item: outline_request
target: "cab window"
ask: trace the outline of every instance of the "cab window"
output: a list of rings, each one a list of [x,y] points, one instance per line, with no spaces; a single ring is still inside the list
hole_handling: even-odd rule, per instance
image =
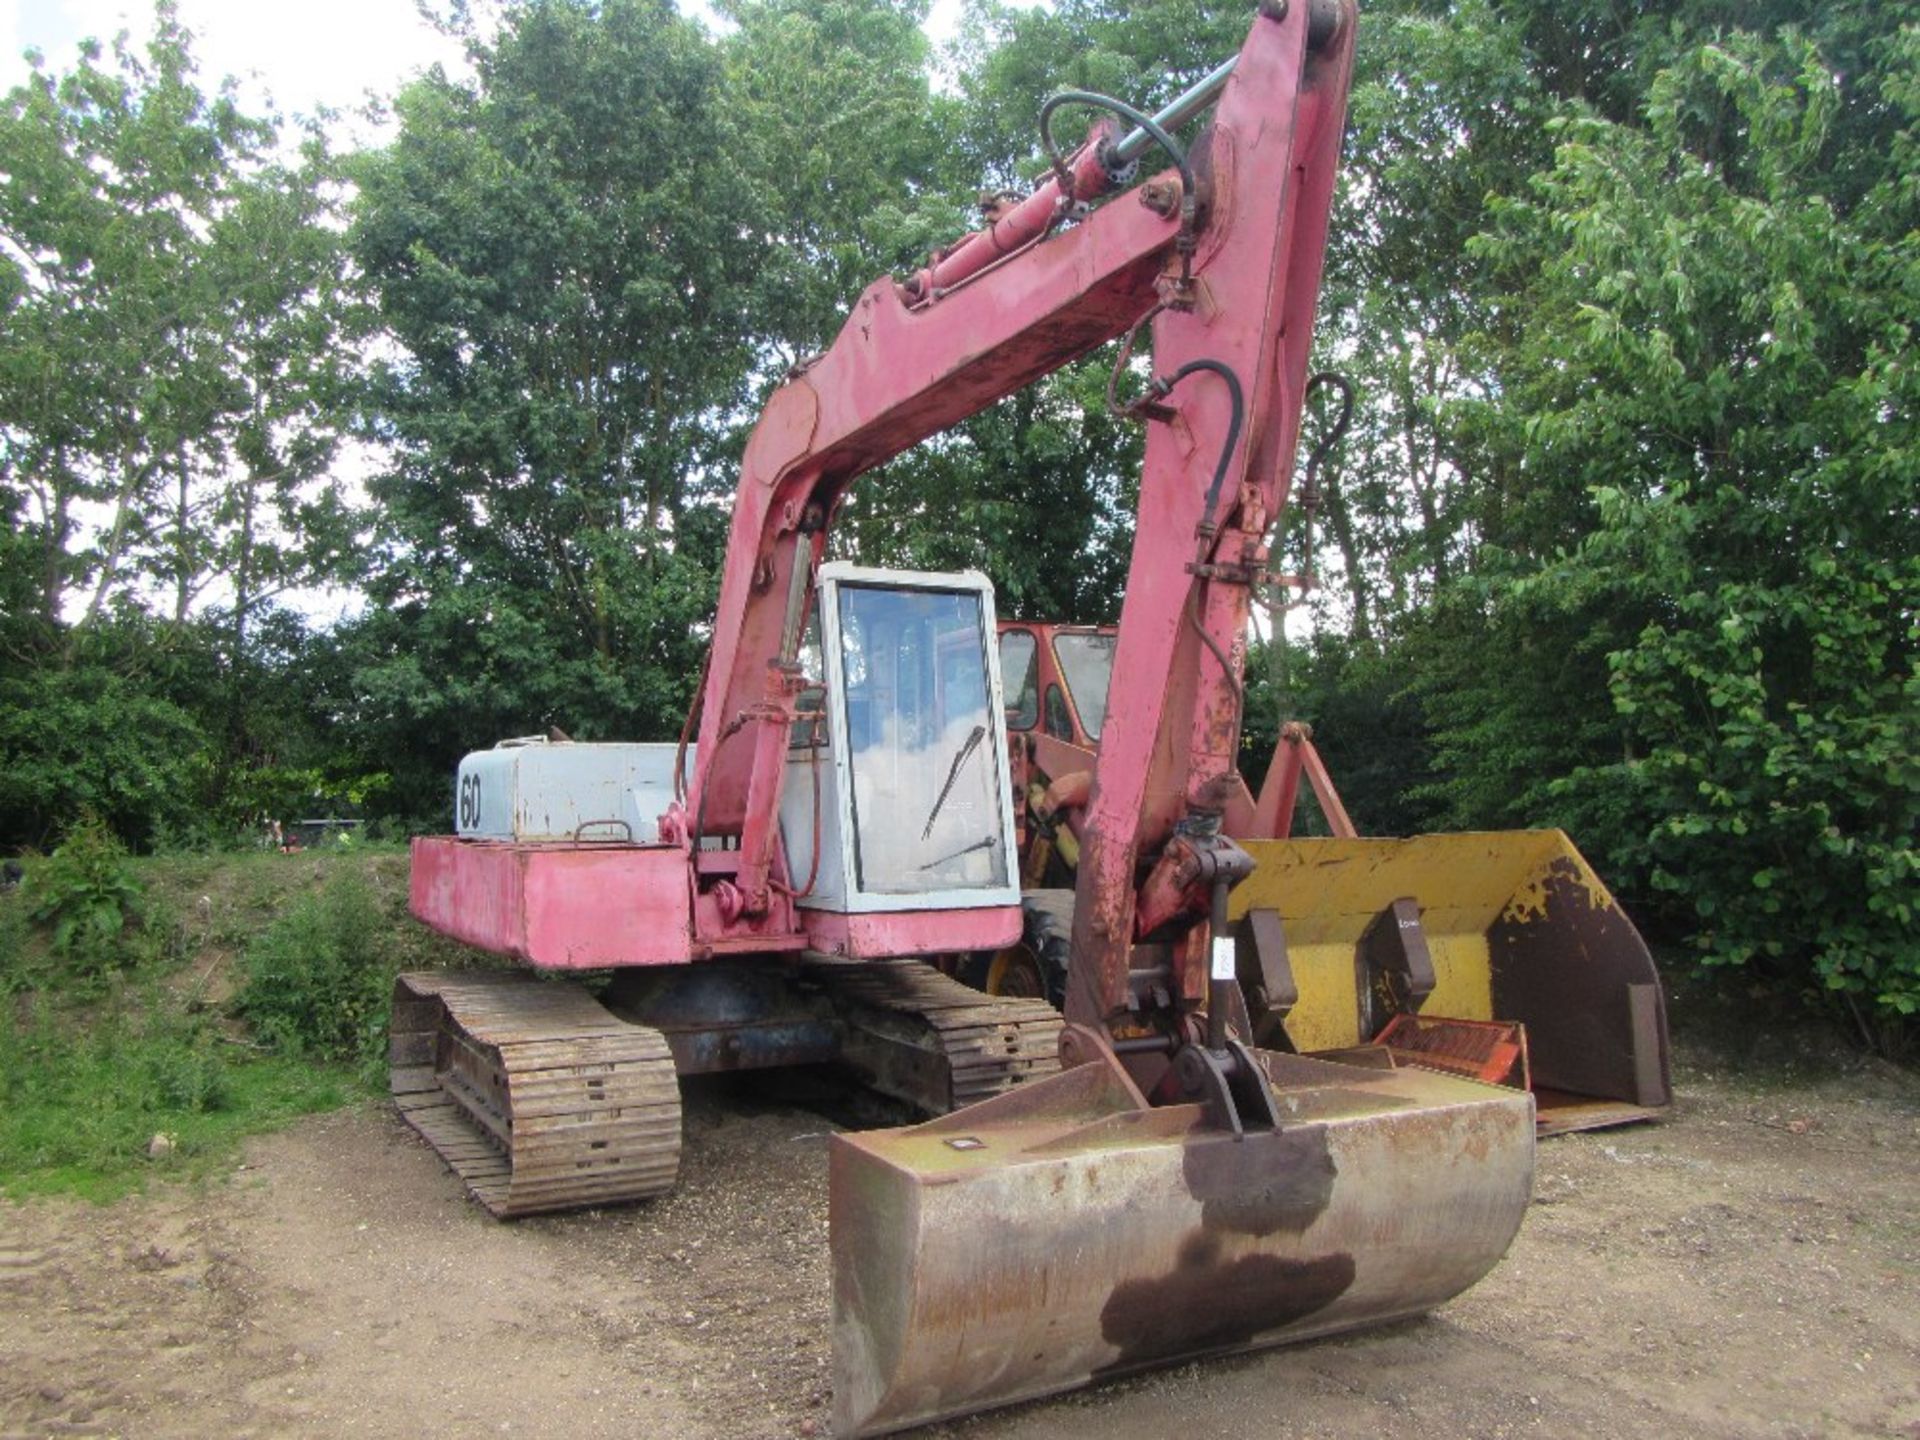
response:
[[[1004,632],[1000,639],[1000,660],[1003,692],[1007,699],[1007,723],[1010,730],[1027,730],[1033,728],[1039,717],[1037,643],[1032,631],[1017,629]]]
[[[1100,736],[1107,710],[1116,639],[1112,634],[1084,633],[1060,633],[1054,640],[1055,653],[1088,737],[1096,741]]]
[[[1045,730],[1054,737],[1071,743],[1074,737],[1072,720],[1065,697],[1058,685],[1049,684],[1045,690]]]

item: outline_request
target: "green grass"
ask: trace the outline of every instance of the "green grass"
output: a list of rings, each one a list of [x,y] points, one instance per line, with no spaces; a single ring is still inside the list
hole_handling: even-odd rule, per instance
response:
[[[338,853],[183,856],[127,861],[144,897],[112,963],[81,968],[65,962],[45,924],[32,924],[20,894],[0,894],[0,1195],[74,1194],[102,1202],[119,1198],[157,1177],[202,1178],[224,1170],[244,1138],[376,1094],[384,1077],[385,999],[397,970],[471,963],[469,953],[431,934],[406,915],[407,858],[402,851],[365,847]],[[147,1153],[154,1135],[168,1136],[173,1148],[159,1159]]]
[[[203,1018],[160,1011],[143,1016],[50,1014],[33,1004],[27,1017],[16,1015],[0,1049],[0,1190],[13,1197],[67,1192],[104,1203],[137,1189],[151,1176],[201,1177],[226,1160],[242,1137],[277,1128],[298,1116],[339,1107],[367,1090],[351,1068],[252,1052]],[[175,1149],[159,1160],[149,1158],[148,1145],[156,1134],[168,1135]]]

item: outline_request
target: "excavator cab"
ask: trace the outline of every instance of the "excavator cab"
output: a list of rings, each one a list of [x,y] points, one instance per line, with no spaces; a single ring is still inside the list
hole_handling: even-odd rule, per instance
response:
[[[800,655],[821,719],[791,731],[780,827],[791,872],[813,879],[795,892],[799,909],[863,918],[859,933],[883,928],[886,914],[1020,905],[1000,675],[988,642],[994,631],[993,594],[985,576],[875,570],[837,562],[819,566],[817,620]]]

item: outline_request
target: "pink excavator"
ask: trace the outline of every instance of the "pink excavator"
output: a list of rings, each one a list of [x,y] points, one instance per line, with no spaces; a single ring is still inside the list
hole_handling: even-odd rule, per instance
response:
[[[1533,1096],[1378,1047],[1262,1048],[1236,978],[1285,927],[1235,900],[1259,865],[1225,822],[1252,802],[1236,771],[1249,606],[1288,497],[1356,30],[1352,0],[1261,0],[1242,50],[1155,116],[1083,91],[1053,96],[1040,114],[1052,171],[906,280],[880,278],[859,296],[837,340],[774,390],[744,455],[711,648],[694,715],[678,745],[579,745],[537,736],[466,757],[456,782],[456,834],[414,842],[411,906],[433,928],[520,963],[515,970],[401,976],[393,1014],[393,1088],[403,1113],[500,1217],[643,1199],[675,1184],[681,1075],[829,1063],[936,1118],[909,1127],[833,1135],[830,1160],[835,1433],[866,1436],[1067,1389],[1144,1366],[1302,1339],[1419,1313],[1473,1285],[1505,1252],[1529,1204],[1535,1131]],[[1148,427],[1137,527],[1096,770],[1079,832],[1063,1016],[1042,998],[983,995],[927,962],[1012,945],[1022,933],[1021,881],[992,588],[982,575],[885,572],[825,558],[838,507],[862,474],[1071,360],[1122,336],[1147,388],[1132,412]],[[1449,983],[1408,899],[1344,943],[1345,1003],[1377,1019],[1429,1009]],[[1595,1043],[1665,1097],[1664,1034],[1650,970],[1600,997]],[[1625,926],[1598,883],[1542,862],[1538,914]],[[1548,977],[1581,968],[1578,925],[1534,927],[1524,961]],[[1075,149],[1055,145],[1056,117],[1070,106],[1099,118]]]

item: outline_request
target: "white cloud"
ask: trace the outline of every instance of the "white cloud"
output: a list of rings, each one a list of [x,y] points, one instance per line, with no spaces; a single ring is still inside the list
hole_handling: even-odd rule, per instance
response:
[[[461,46],[436,33],[419,15],[411,0],[335,0],[325,6],[257,0],[179,0],[179,17],[194,37],[192,48],[208,87],[229,75],[241,81],[250,109],[258,106],[262,93],[270,93],[283,111],[308,114],[321,107],[345,110],[358,106],[369,90],[384,96],[436,61],[458,66]],[[105,42],[124,29],[138,41],[152,32],[152,7],[137,0],[27,0],[11,17],[0,16],[0,38],[7,46],[0,58],[0,82],[11,87],[28,73],[20,50],[39,47],[55,71],[70,65],[78,41],[89,36]]]
[[[360,105],[368,91],[390,97],[407,79],[436,62],[458,69],[463,59],[460,45],[438,34],[419,16],[413,0],[333,0],[325,6],[288,0],[178,0],[180,19],[194,35],[193,49],[209,86],[228,74],[242,81],[249,100],[257,104],[263,88],[286,112],[309,113],[322,106],[345,111]],[[39,48],[56,71],[71,63],[76,43],[89,36],[107,43],[122,29],[141,39],[152,32],[152,5],[141,0],[0,0],[0,89],[12,87],[28,73],[20,53],[27,47]],[[937,44],[950,41],[957,30],[964,0],[934,0],[925,28]],[[704,0],[679,0],[682,10],[714,23],[713,13]],[[1048,0],[1013,0],[1024,8]]]

